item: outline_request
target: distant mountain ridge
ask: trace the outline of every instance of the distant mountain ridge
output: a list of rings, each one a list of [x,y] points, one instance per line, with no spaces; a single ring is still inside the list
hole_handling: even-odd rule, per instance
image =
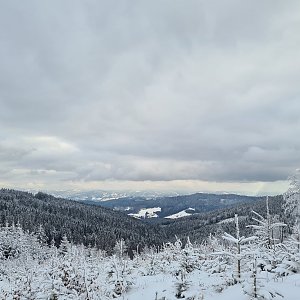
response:
[[[265,198],[263,197],[248,196],[233,194],[221,194],[199,193],[194,193],[196,194],[169,196],[163,196],[152,198],[151,199],[139,196],[121,197],[117,199],[112,199],[105,201],[101,201],[76,199],[85,203],[93,204],[109,208],[143,219],[148,217],[153,218],[153,214],[150,212],[155,208],[160,208],[156,213],[156,217],[161,218],[183,217],[189,215],[202,213],[235,206],[244,203],[251,203]]]
[[[66,198],[78,201],[104,201],[135,197],[139,197],[147,199],[155,199],[161,197],[173,196],[177,196],[183,194],[183,193],[167,191],[141,191],[119,190],[112,191],[102,190],[80,191],[66,190],[68,191],[52,191],[46,192],[56,197]]]

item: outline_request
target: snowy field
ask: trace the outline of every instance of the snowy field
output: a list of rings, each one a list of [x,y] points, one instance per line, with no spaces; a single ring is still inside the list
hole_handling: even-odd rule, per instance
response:
[[[185,299],[228,300],[248,300],[251,298],[244,293],[243,286],[239,284],[227,287],[223,291],[218,291],[218,288],[222,286],[222,277],[219,275],[212,276],[205,272],[194,272],[189,278],[190,282],[190,286],[185,294]],[[140,277],[130,291],[125,294],[121,299],[132,300],[145,300],[166,299],[164,300],[179,299],[175,296],[176,292],[176,281],[172,275],[160,275],[158,276],[150,276]],[[300,300],[300,276],[299,274],[275,280],[270,278],[269,274],[263,274],[266,278],[266,285],[267,289],[276,291],[284,297],[276,296],[272,299]]]
[[[140,219],[143,218],[156,218],[159,216],[155,213],[157,212],[161,212],[161,208],[159,207],[154,207],[152,208],[146,208],[140,209],[138,213],[135,214],[131,213],[127,215]]]
[[[189,216],[192,214],[185,211],[187,210],[183,210],[177,213],[166,217],[164,218],[171,219],[176,219],[184,217]]]

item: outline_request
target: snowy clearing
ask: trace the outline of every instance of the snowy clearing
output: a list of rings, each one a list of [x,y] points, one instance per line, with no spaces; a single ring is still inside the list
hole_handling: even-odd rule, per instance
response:
[[[165,217],[167,219],[176,219],[188,216],[192,215],[190,214],[192,213],[187,213],[186,210],[183,210],[179,212],[169,216]]]
[[[161,212],[161,208],[159,207],[154,207],[152,208],[145,208],[141,209],[138,213],[135,214],[131,213],[127,215],[140,219],[143,218],[156,218],[159,216],[155,213],[157,212]]]

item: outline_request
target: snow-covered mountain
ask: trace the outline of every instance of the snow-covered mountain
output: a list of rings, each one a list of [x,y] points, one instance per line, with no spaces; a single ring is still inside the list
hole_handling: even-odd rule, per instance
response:
[[[80,191],[69,190],[65,191],[51,191],[47,193],[54,195],[52,196],[66,198],[78,201],[103,201],[116,200],[126,198],[142,198],[147,200],[150,199],[154,199],[162,197],[174,196],[183,195],[179,192],[169,191],[136,191],[126,190],[122,191],[118,190],[114,191],[94,190],[88,191]]]
[[[120,211],[132,216],[139,217],[140,219],[140,211],[154,208],[159,206],[160,210],[156,214],[158,219],[168,218],[173,219],[215,210],[232,207],[244,203],[253,203],[262,199],[261,197],[256,197],[231,194],[216,194],[198,193],[186,195],[166,196],[160,196],[160,193],[150,194],[145,194],[135,193],[131,196],[124,196],[128,194],[103,194],[101,200],[95,198],[92,191],[89,195],[79,194],[79,197],[73,195],[73,199],[86,203],[98,205]],[[142,219],[147,219],[150,215],[149,215],[144,218]],[[116,199],[112,199],[113,196]]]

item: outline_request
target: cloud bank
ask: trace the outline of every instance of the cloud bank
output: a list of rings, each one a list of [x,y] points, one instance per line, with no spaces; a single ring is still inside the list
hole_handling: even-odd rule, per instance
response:
[[[143,182],[180,182],[188,187],[190,182],[223,183],[247,183],[274,182],[284,180],[300,165],[300,103],[299,99],[300,63],[300,5],[299,1],[200,1],[51,1],[46,3],[39,1],[8,1],[1,3],[0,16],[0,181],[2,185],[64,188],[71,184],[89,187],[89,183],[118,182],[136,182],[136,187]]]

